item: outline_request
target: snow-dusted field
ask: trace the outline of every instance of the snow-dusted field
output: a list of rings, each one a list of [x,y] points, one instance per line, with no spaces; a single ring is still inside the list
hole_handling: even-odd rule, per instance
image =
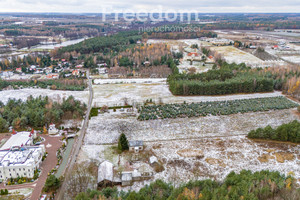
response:
[[[148,45],[149,44],[162,43],[166,43],[172,46],[176,46],[180,44],[186,46],[191,46],[193,44],[198,44],[198,46],[211,46],[211,43],[204,41],[203,41],[196,39],[187,39],[175,40],[159,39],[151,39],[147,40]]]
[[[136,117],[126,116],[126,114],[115,113],[111,112],[111,113],[100,114],[96,117],[92,117],[89,122],[89,126],[84,141],[86,145],[97,145],[102,144],[117,143],[118,138],[121,133],[125,133],[129,140],[157,141],[164,140],[193,139],[207,137],[221,137],[235,135],[246,135],[250,130],[269,125],[274,126],[272,127],[297,119],[297,117],[294,113],[296,109],[290,109],[286,110],[280,110],[264,112],[251,113],[215,116],[188,118],[165,119],[142,121],[138,121]]]
[[[31,95],[35,98],[41,96],[47,96],[55,101],[62,101],[62,99],[72,95],[78,100],[83,101],[81,102],[87,103],[88,101],[88,96],[89,92],[87,91],[68,91],[56,90],[44,89],[40,89],[24,88],[26,89],[12,90],[8,90],[0,91],[0,100],[4,103],[6,103],[9,99],[13,99],[13,98],[17,99],[21,99],[22,101],[26,101],[29,96]]]
[[[243,169],[255,171],[265,170],[278,171],[284,174],[292,174],[296,179],[299,184],[300,180],[300,155],[300,145],[285,143],[258,141],[253,141],[248,139],[244,136],[231,136],[227,137],[206,138],[191,140],[180,140],[149,142],[145,142],[145,150],[150,152],[157,157],[159,161],[163,163],[165,170],[162,172],[154,174],[154,179],[162,179],[173,184],[178,185],[191,180],[200,180],[208,178],[221,181],[232,171],[238,172]],[[82,161],[90,159],[95,159],[101,162],[105,160],[110,160],[117,168],[119,160],[117,155],[111,152],[111,145],[84,145],[78,159]],[[150,166],[146,163],[138,162],[133,162],[131,165],[125,164],[128,168],[139,170],[141,166]],[[137,190],[154,180],[153,179],[143,182],[135,182],[132,188]],[[123,156],[120,163],[127,163]],[[126,190],[131,188],[121,188]]]
[[[249,53],[243,51],[232,46],[221,46],[219,47],[211,47],[210,49],[217,52],[217,53],[221,54],[228,63],[238,63],[236,64],[245,63],[250,66],[254,65],[258,65],[263,63],[264,62],[260,59]]]
[[[188,103],[206,101],[219,101],[228,100],[245,99],[254,98],[273,97],[283,95],[279,92],[267,93],[243,94],[234,95],[214,96],[174,96],[169,90],[168,86],[166,82],[162,80],[162,81],[155,83],[144,83],[108,84],[93,85],[94,95],[93,106],[98,107],[105,105],[109,106],[124,105],[124,98],[126,98],[129,104],[136,103],[144,103],[147,99],[151,99],[157,103],[161,101],[164,103],[182,103],[185,101]]]
[[[166,170],[163,172],[155,175],[155,179],[162,179],[179,184],[188,180],[210,178],[218,180],[222,180],[232,171],[238,172],[243,169],[252,170],[252,171],[267,170],[278,171],[287,175],[288,173],[293,172],[295,177],[300,181],[300,159],[299,155],[300,145],[283,144],[272,142],[255,142],[248,139],[244,136],[231,136],[233,137],[221,138],[210,138],[198,140],[176,141],[159,142],[151,143],[146,143],[147,148],[151,148],[154,153],[164,164]]]
[[[131,83],[158,83],[165,82],[166,80],[166,78],[144,78],[146,79],[140,78],[136,78],[134,79],[95,79],[94,82],[96,84],[114,84]]]
[[[300,55],[295,55],[293,56],[281,56],[281,58],[288,61],[296,64],[300,64]]]
[[[127,155],[119,157],[112,149],[112,145],[116,146],[120,134],[124,132],[129,140],[143,140],[146,148],[144,152],[155,155],[164,166],[165,170],[154,174],[154,179],[161,179],[174,184],[180,184],[190,180],[211,178],[217,180],[223,180],[230,171],[239,172],[242,168],[256,171],[264,169],[275,170],[285,174],[292,172],[300,183],[300,150],[299,146],[286,143],[266,142],[255,142],[246,138],[246,134],[251,130],[269,125],[275,127],[299,118],[296,114],[296,109],[287,109],[264,112],[237,114],[222,116],[213,116],[142,121],[138,121],[132,114],[139,115],[135,111],[131,113],[110,110],[110,113],[100,114],[96,117],[92,117],[78,159],[79,163],[91,159],[101,162],[108,159],[116,168],[124,170],[143,169],[154,171],[147,161],[129,162]],[[104,104],[118,102],[123,98],[132,96],[131,100],[137,101],[151,98],[156,100],[160,97],[165,102],[189,102],[239,99],[244,98],[254,98],[268,96],[281,96],[280,92],[262,94],[233,95],[218,97],[175,97],[171,95],[166,85],[160,84],[109,84],[96,86],[95,100]],[[135,182],[133,187],[121,188],[126,190],[132,188],[136,190],[153,181],[153,179],[143,182]]]

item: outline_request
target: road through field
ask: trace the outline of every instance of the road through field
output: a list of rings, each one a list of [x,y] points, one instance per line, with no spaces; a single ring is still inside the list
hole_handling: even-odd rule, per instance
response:
[[[65,178],[56,196],[56,199],[61,200],[65,199],[64,196],[67,184],[69,179],[71,175],[71,173],[75,163],[76,163],[77,157],[81,148],[86,131],[88,126],[89,118],[90,113],[92,105],[93,97],[92,80],[90,79],[89,72],[87,72],[88,83],[89,89],[89,98],[87,107],[87,111],[82,128],[81,129],[78,133],[78,136],[75,142],[74,142],[68,162],[68,163],[65,170],[65,175],[64,173]]]

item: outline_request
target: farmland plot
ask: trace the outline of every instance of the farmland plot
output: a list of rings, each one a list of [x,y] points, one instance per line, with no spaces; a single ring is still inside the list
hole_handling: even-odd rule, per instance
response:
[[[256,98],[271,97],[282,96],[281,92],[266,93],[244,94],[233,95],[213,96],[174,96],[169,90],[167,83],[163,79],[159,82],[151,83],[132,83],[135,80],[128,79],[132,82],[130,83],[108,84],[93,85],[94,94],[93,105],[95,107],[100,107],[104,105],[111,106],[124,105],[124,99],[126,99],[129,104],[138,103],[144,103],[147,99],[151,99],[157,103],[161,102],[164,103],[182,103],[186,100],[186,103],[198,102],[207,101],[219,101],[230,100],[245,99]],[[144,81],[152,81],[152,79],[147,79]]]

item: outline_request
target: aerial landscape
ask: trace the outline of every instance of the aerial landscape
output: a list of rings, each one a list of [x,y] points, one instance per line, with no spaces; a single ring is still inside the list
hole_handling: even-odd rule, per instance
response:
[[[274,1],[225,1],[219,0],[183,2],[134,0],[125,2],[116,0],[111,2],[88,0],[47,1],[31,0],[0,1],[0,200],[181,200],[255,200],[300,200],[300,2],[293,0],[284,2]]]

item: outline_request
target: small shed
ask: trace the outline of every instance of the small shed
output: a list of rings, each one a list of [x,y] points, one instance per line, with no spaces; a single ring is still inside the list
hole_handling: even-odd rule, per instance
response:
[[[158,160],[156,156],[151,156],[149,159],[150,164],[158,163]]]
[[[98,169],[98,183],[102,182],[103,181],[108,181],[112,182],[113,180],[113,164],[107,161],[105,161],[101,163]]]
[[[140,181],[142,177],[140,176],[142,176],[140,172],[138,170],[134,170],[132,173],[132,177],[133,181]]]
[[[134,141],[129,141],[129,151],[133,152],[138,153],[138,152],[143,150],[143,141],[136,140]]]
[[[133,179],[132,174],[132,172],[122,172],[121,177],[122,186],[131,186],[132,184]]]

